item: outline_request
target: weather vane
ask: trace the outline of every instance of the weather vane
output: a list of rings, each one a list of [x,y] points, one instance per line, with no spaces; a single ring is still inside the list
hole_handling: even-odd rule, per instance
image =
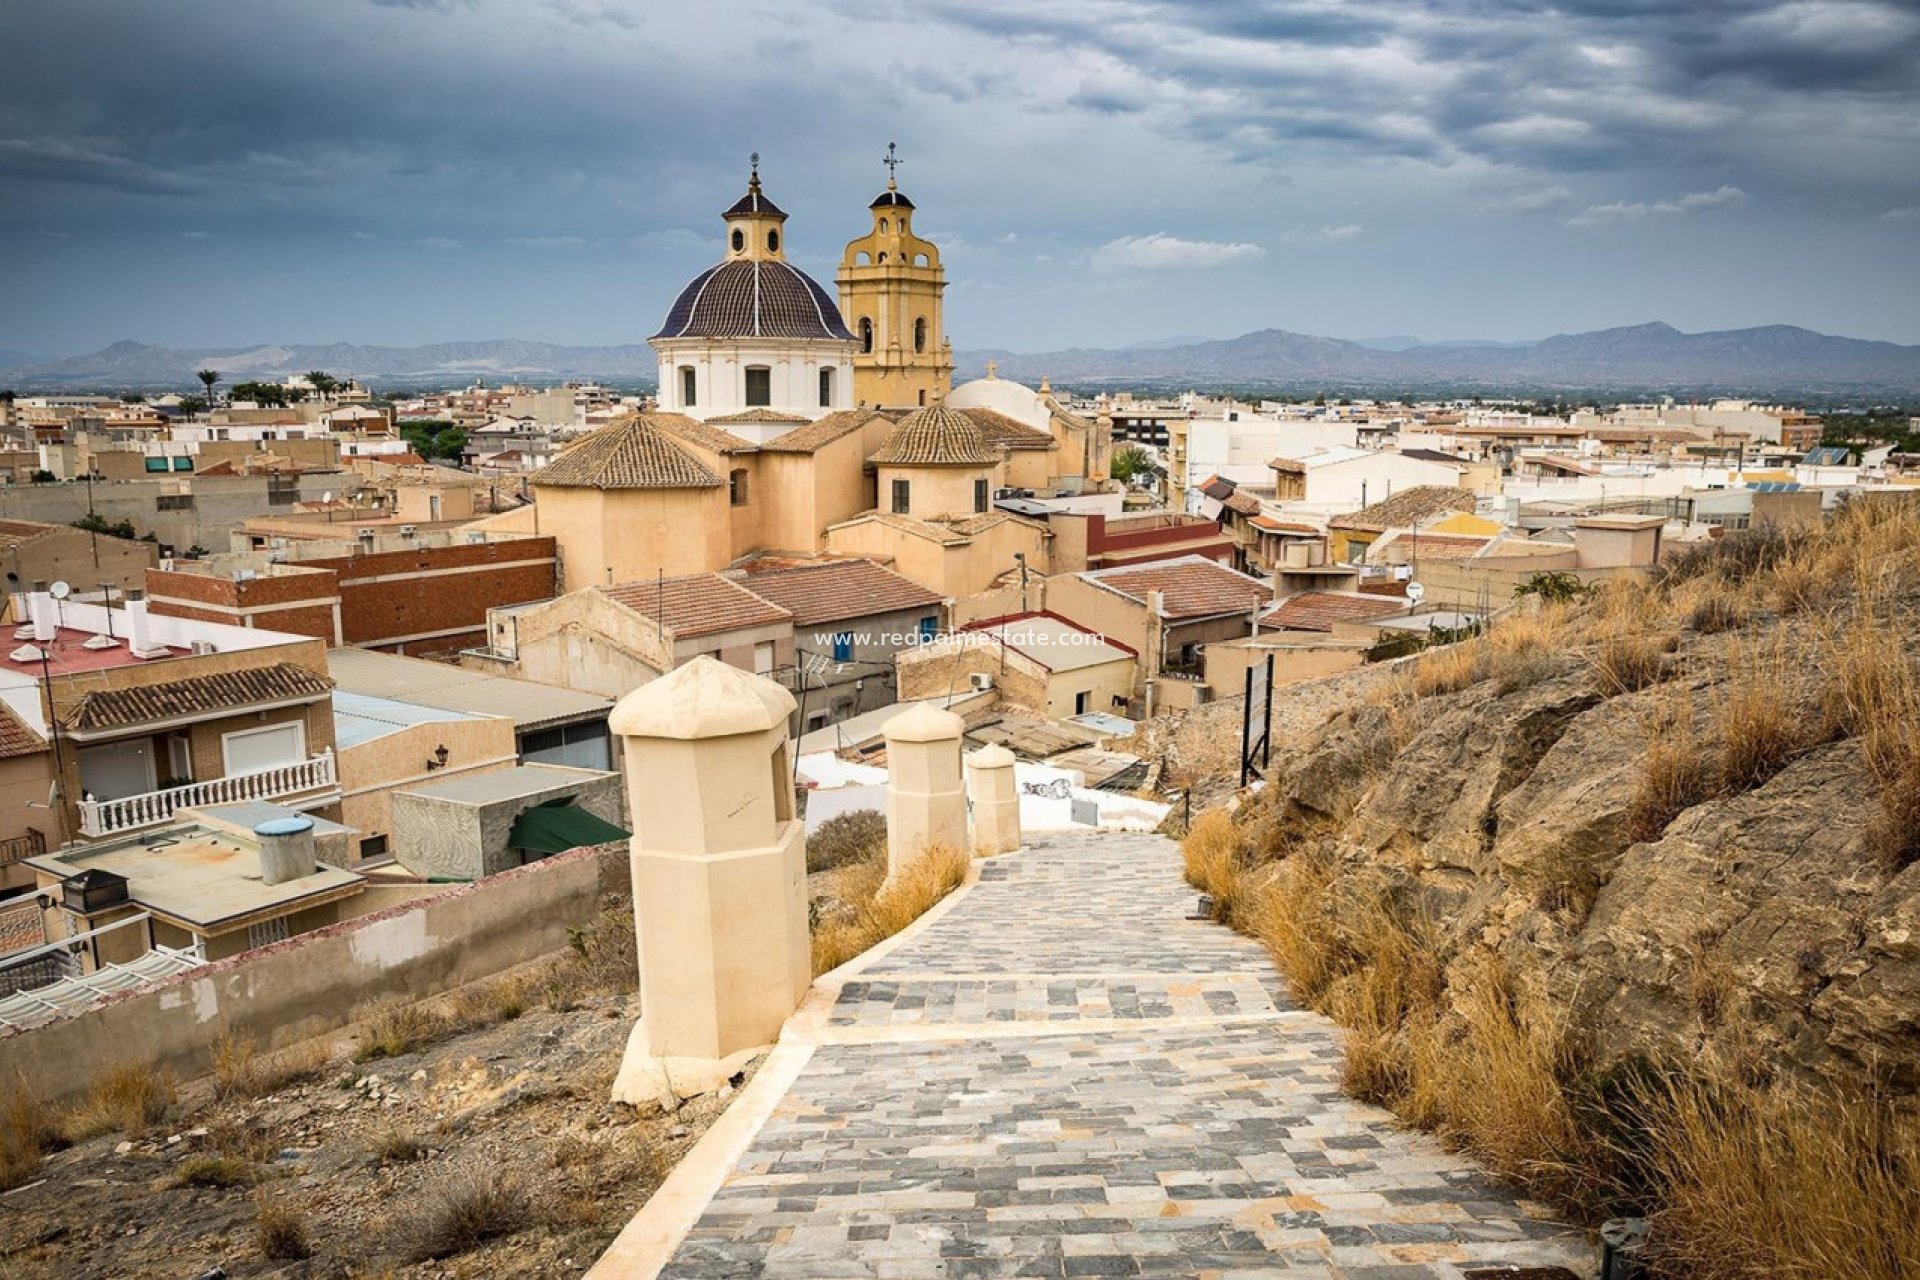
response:
[[[760,158],[759,152],[755,151],[750,154],[751,179],[756,182],[758,177],[757,171]]]
[[[897,155],[897,145],[890,141],[883,163],[889,168],[890,173],[889,180],[891,184],[897,177],[897,168],[902,162]]]

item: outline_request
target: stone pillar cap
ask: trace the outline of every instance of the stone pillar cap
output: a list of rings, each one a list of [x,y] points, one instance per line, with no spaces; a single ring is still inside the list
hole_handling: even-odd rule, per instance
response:
[[[969,767],[990,769],[1011,768],[1016,764],[1016,756],[1002,744],[990,743],[967,755],[966,760]]]
[[[883,736],[890,742],[919,743],[961,738],[965,724],[958,715],[926,703],[919,703],[890,718],[882,727]]]
[[[773,681],[746,672],[702,654],[669,673],[630,692],[619,701],[608,718],[611,731],[629,737],[693,740],[764,732],[785,724],[797,704],[791,693]]]

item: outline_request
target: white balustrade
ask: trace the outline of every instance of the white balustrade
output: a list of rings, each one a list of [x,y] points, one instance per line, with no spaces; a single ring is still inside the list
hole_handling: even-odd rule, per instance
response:
[[[109,800],[82,800],[79,805],[81,834],[97,838],[170,821],[177,810],[255,801],[271,801],[336,785],[334,754],[329,750],[307,760],[190,783],[186,785]]]

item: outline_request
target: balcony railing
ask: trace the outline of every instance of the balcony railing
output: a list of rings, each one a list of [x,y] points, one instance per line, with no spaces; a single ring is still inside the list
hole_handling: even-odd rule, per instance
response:
[[[25,834],[0,841],[0,868],[31,857],[38,856],[46,852],[45,836],[39,830],[29,828]]]
[[[254,801],[271,801],[306,792],[328,789],[336,784],[335,760],[330,750],[305,761],[241,773],[111,800],[82,800],[79,805],[81,834],[96,838],[169,822],[177,810]]]

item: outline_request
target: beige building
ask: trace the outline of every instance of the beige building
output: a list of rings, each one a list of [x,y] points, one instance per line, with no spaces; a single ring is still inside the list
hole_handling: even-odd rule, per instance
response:
[[[513,720],[502,716],[480,716],[335,689],[333,707],[342,822],[356,832],[347,865],[384,859],[396,853],[392,805],[392,795],[426,783],[516,767],[518,758]]]
[[[901,656],[899,663],[901,700],[938,699],[997,689],[1001,703],[1022,707],[1059,719],[1096,712],[1126,712],[1136,679],[1136,653],[1055,614],[1029,613],[982,622]]]
[[[120,589],[144,586],[146,570],[158,563],[157,544],[79,529],[70,525],[0,518],[0,566],[4,566],[7,593],[28,591],[35,582],[65,581],[77,592],[93,591],[104,585]]]
[[[0,894],[33,884],[33,876],[21,863],[26,858],[46,851],[53,815],[47,807],[52,776],[52,760],[47,739],[26,724],[24,720],[0,702]]]

